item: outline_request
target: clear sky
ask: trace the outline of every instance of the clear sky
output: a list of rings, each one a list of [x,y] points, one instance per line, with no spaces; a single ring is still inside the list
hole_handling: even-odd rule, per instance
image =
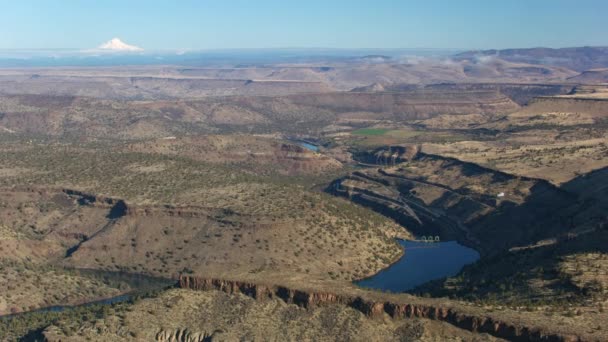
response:
[[[361,48],[496,48],[545,46],[554,47],[593,45],[608,46],[608,0],[369,0],[163,0],[0,0],[0,49],[51,48],[92,48],[114,37],[149,50],[166,49],[277,48],[286,47]]]

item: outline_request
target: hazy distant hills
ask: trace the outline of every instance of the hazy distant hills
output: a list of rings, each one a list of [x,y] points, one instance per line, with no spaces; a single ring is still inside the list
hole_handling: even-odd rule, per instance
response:
[[[589,69],[608,67],[608,47],[573,47],[571,48],[560,48],[556,49],[550,48],[538,48],[516,49],[469,51],[457,54],[454,57],[459,60],[466,59],[487,60],[492,57],[498,58],[509,62],[548,65],[563,67],[580,72]]]
[[[215,66],[228,66],[239,67],[260,66],[279,63],[303,63],[334,62],[369,63],[388,62],[396,60],[403,56],[414,56],[422,58],[433,58],[446,57],[463,50],[443,49],[335,49],[313,48],[286,48],[284,49],[241,49],[195,50],[154,50],[146,51],[130,50],[122,51],[97,49],[91,50],[63,49],[42,50],[38,49],[26,50],[0,50],[0,68],[11,67],[89,66],[153,65]]]
[[[472,50],[468,51],[449,49],[322,49],[318,48],[262,49],[248,49],[161,51],[110,51],[65,49],[43,50],[0,50],[0,67],[89,66],[150,65],[228,66],[263,66],[280,63],[328,63],[401,64],[415,65],[432,60],[439,65],[468,60],[473,63],[486,63],[493,59],[516,63],[561,67],[580,72],[591,69],[608,67],[608,47],[594,47],[540,48],[520,48],[496,50]]]
[[[458,83],[593,84],[607,82],[608,47],[577,47],[558,49],[542,48],[472,51],[463,51],[435,49],[265,49],[186,51],[145,51],[110,52],[67,50],[0,51],[0,94],[38,94],[71,95],[118,99],[152,99],[197,98],[211,96],[252,95],[280,95],[342,91],[373,92],[377,93],[400,91],[404,86]]]

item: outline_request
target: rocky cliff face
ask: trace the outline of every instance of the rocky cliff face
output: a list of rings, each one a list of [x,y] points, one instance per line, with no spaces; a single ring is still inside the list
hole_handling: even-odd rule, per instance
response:
[[[594,98],[592,93],[588,95],[583,93],[570,97],[553,97],[549,96],[545,97],[539,97],[530,102],[530,106],[521,111],[524,113],[536,114],[549,113],[574,113],[585,114],[595,119],[605,119],[608,115],[608,99],[600,97]]]
[[[407,146],[387,146],[378,148],[372,151],[362,151],[353,153],[353,157],[356,161],[367,164],[383,165],[390,166],[410,160],[418,154],[420,147],[416,145],[409,145]]]
[[[282,286],[270,286],[256,283],[204,278],[193,276],[180,275],[178,285],[182,288],[205,291],[212,290],[217,290],[232,294],[241,293],[259,300],[270,298],[279,298],[288,303],[307,308],[324,305],[341,304],[354,308],[371,318],[380,318],[387,315],[394,319],[415,318],[423,318],[442,321],[473,332],[487,333],[497,337],[515,341],[582,341],[578,336],[561,334],[547,331],[531,326],[525,326],[518,324],[504,321],[491,317],[481,317],[461,312],[456,308],[430,305],[367,299],[359,296],[295,289]]]
[[[213,334],[209,334],[205,332],[192,332],[187,329],[177,329],[173,330],[162,330],[156,334],[156,342],[198,342],[209,341],[213,340]]]

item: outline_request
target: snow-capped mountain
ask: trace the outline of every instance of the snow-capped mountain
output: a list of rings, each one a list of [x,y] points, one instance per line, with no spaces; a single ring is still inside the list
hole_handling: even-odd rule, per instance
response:
[[[109,41],[99,46],[98,49],[102,50],[117,51],[130,52],[143,51],[143,49],[139,47],[132,45],[127,44],[122,41],[118,38],[114,38]]]

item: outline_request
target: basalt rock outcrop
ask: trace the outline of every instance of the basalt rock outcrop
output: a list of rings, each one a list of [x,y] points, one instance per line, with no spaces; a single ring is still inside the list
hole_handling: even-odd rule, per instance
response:
[[[178,284],[180,288],[203,291],[217,290],[232,294],[241,293],[258,300],[274,298],[282,299],[287,303],[294,304],[306,308],[325,305],[340,304],[348,306],[361,312],[372,319],[382,317],[386,315],[394,319],[423,318],[442,321],[472,332],[487,333],[497,337],[515,341],[582,341],[581,337],[545,331],[540,328],[513,323],[487,316],[478,316],[461,311],[453,307],[445,307],[429,304],[409,303],[397,301],[386,301],[370,299],[360,296],[289,288],[284,286],[259,284],[255,283],[205,278],[180,274]]]
[[[586,93],[578,93],[576,97],[559,97],[555,96],[539,97],[530,102],[530,106],[523,111],[536,114],[543,113],[582,113],[587,114],[596,119],[606,119],[608,116],[608,99],[599,97],[598,98],[586,97]]]
[[[162,330],[157,333],[155,340],[158,342],[200,342],[213,341],[213,336],[216,334],[209,334],[205,332],[193,332],[188,329],[175,329],[173,330]]]
[[[420,147],[416,145],[409,145],[407,146],[386,146],[375,149],[371,151],[362,151],[353,153],[353,158],[357,161],[366,164],[383,165],[392,166],[415,158],[420,150]]]

